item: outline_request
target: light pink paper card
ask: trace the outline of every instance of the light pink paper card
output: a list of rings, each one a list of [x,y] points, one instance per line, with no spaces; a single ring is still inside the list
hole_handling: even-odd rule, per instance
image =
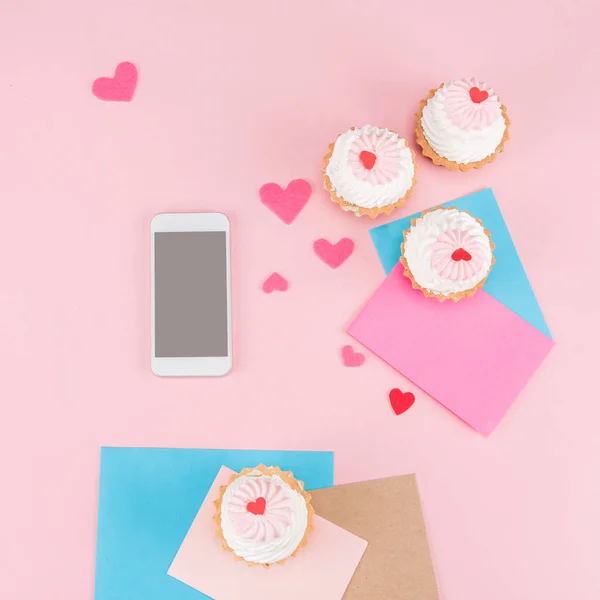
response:
[[[472,297],[455,303],[448,301],[442,303],[433,298],[426,298],[420,290],[414,290],[410,282],[402,273],[402,266],[397,264],[348,329],[348,333],[400,372],[483,435],[490,434],[553,346],[553,341],[484,291],[479,291]]]
[[[217,600],[303,600],[307,598],[319,600],[341,600],[353,574],[367,546],[368,542],[315,515],[314,528],[307,546],[301,549],[297,556],[289,559],[284,565],[273,565],[267,569],[260,567],[250,567],[244,562],[235,560],[234,555],[224,550],[216,534],[215,524],[212,520],[214,513],[213,501],[218,497],[220,486],[227,484],[233,471],[222,467],[168,571],[171,576]]]

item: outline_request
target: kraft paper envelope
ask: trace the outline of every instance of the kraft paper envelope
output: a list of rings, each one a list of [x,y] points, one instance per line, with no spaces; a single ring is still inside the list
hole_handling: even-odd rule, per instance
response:
[[[415,475],[395,477],[336,486],[311,492],[316,513],[367,541],[368,546],[342,600],[438,600],[438,592]]]
[[[233,471],[223,467],[219,473],[189,530],[168,572],[171,576],[216,600],[303,600],[307,599],[332,600],[341,600],[348,584],[367,546],[367,542],[321,517],[314,517],[314,529],[311,534],[307,546],[301,549],[297,556],[289,559],[282,565],[273,565],[268,568],[248,566],[246,562],[235,560],[233,554],[224,550],[216,534],[216,527],[212,519],[215,510],[213,502],[218,496],[220,486],[228,484]]]

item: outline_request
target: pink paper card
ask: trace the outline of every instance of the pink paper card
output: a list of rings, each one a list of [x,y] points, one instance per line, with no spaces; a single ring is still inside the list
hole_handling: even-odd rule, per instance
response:
[[[314,528],[307,546],[301,549],[297,556],[289,559],[284,565],[273,565],[267,569],[260,567],[249,567],[245,562],[235,560],[234,555],[224,550],[216,534],[215,524],[212,520],[214,509],[213,502],[218,496],[220,486],[226,485],[233,471],[222,467],[169,569],[167,574],[217,600],[299,600],[309,598],[319,600],[341,600],[367,546],[368,542],[315,515]]]
[[[490,434],[553,346],[553,341],[484,291],[478,291],[475,296],[455,303],[449,301],[442,303],[433,298],[425,298],[421,291],[413,289],[411,283],[402,273],[402,266],[397,264],[348,329],[348,333],[375,353],[479,432],[486,436]]]

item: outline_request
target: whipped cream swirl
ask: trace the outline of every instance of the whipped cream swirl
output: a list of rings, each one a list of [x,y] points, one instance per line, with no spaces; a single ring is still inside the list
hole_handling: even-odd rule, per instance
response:
[[[308,523],[308,512],[305,499],[276,475],[268,476],[256,470],[234,480],[227,488],[223,496],[221,511],[221,526],[225,540],[236,555],[249,562],[264,564],[271,564],[285,559],[292,555],[304,537]]]
[[[412,153],[404,138],[389,130],[367,125],[360,128],[350,130],[340,135],[337,139],[325,171],[335,192],[346,202],[362,208],[379,208],[393,204],[404,198],[412,186],[415,173],[415,166]]]
[[[436,154],[451,161],[461,164],[479,162],[494,153],[502,141],[506,128],[506,124],[498,97],[490,86],[475,79],[468,80],[462,79],[443,84],[427,102],[422,112],[421,124],[425,138]]]
[[[449,209],[441,208],[423,214],[405,234],[403,257],[415,281],[418,285],[432,293],[445,296],[466,291],[475,288],[487,275],[492,264],[492,246],[491,241],[480,222],[469,214],[453,208]]]

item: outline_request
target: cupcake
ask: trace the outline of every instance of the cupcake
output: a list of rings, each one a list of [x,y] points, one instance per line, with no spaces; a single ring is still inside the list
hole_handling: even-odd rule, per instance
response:
[[[310,503],[311,496],[303,490],[303,482],[295,480],[291,472],[283,472],[277,467],[268,467],[260,465],[255,468],[247,468],[232,476],[228,484],[220,488],[220,496],[215,502],[216,512],[214,519],[224,549],[233,553],[238,560],[244,560],[250,565],[261,565],[267,567],[273,563],[283,564],[287,558],[296,555],[300,548],[306,544],[311,530],[314,511]]]
[[[406,140],[393,131],[367,125],[360,128],[353,128],[339,135],[335,143],[331,144],[329,153],[325,157],[325,165],[324,169],[325,187],[329,192],[332,200],[340,205],[344,210],[353,212],[357,216],[367,215],[374,218],[381,214],[389,215],[394,209],[402,206],[411,193],[412,188],[416,182],[415,176],[416,168],[414,153],[408,146]]]
[[[421,216],[412,220],[411,227],[404,232],[404,240],[401,246],[402,255],[400,260],[404,267],[404,275],[412,281],[413,288],[421,290],[426,297],[434,297],[441,301],[450,299],[456,302],[462,298],[473,296],[478,289],[482,288],[495,260],[492,254],[494,248],[489,231],[485,230],[481,220],[475,218],[467,212],[451,208],[439,207],[423,212]]]
[[[498,97],[490,86],[475,79],[461,79],[442,84],[439,88],[431,90],[427,98],[421,102],[416,125],[416,141],[422,148],[423,154],[428,157],[437,165],[444,166],[452,170],[466,171],[472,168],[479,168],[495,159],[498,153],[503,151],[505,142],[509,139],[508,129],[510,125],[505,106],[501,105]]]

